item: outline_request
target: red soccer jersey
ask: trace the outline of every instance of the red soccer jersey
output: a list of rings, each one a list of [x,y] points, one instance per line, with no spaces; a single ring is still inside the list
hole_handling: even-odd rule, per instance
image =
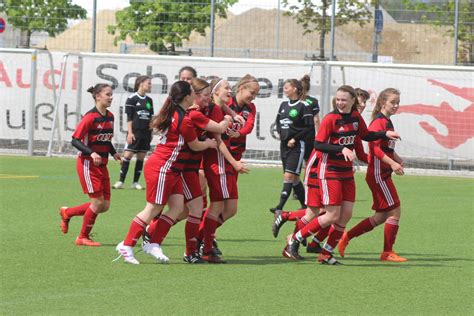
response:
[[[343,146],[349,149],[354,149],[354,144],[357,136],[364,138],[368,133],[367,127],[363,119],[357,111],[345,114],[335,110],[324,117],[321,124],[315,139],[319,142]],[[342,179],[353,178],[353,166],[351,161],[345,161],[342,152],[332,153],[319,152],[320,162],[319,161],[318,175],[320,179]]]
[[[194,126],[196,133],[198,135],[198,139],[202,141],[207,138],[206,133],[204,129],[208,124],[210,120],[202,111],[206,109],[198,110],[192,110],[187,113]],[[198,171],[200,167],[202,158],[202,152],[197,152],[190,150],[188,159],[185,166],[184,171]]]
[[[204,169],[210,170],[215,174],[222,174],[226,171],[233,172],[233,167],[227,161],[224,157],[222,153],[218,150],[210,148],[203,152],[203,165]],[[206,113],[209,118],[216,122],[221,122],[224,118],[224,114],[220,106],[214,104],[210,104],[207,108]],[[224,144],[230,149],[230,140],[227,134],[222,134],[221,137]],[[209,138],[213,138],[212,134],[209,134]]]
[[[112,145],[111,141],[113,137],[114,125],[114,117],[111,112],[107,110],[105,115],[100,114],[100,113],[95,106],[83,116],[72,136],[82,142],[94,152],[98,154],[102,157],[102,163],[107,165],[108,158]],[[79,151],[79,156],[84,157],[90,157],[80,152]]]
[[[172,122],[169,128],[158,136],[159,140],[152,155],[155,155],[157,164],[163,166],[162,172],[165,172],[169,170],[176,172],[181,172],[187,159],[188,159],[190,151],[186,143],[193,141],[197,138],[194,126],[188,115],[186,113],[179,105],[176,111],[174,112]]]
[[[369,143],[369,148],[367,177],[375,177],[376,182],[378,183],[391,176],[392,168],[387,164],[382,162],[383,155],[386,155],[392,159],[394,158],[395,140],[380,139]],[[369,131],[377,132],[384,131],[394,131],[394,127],[392,121],[381,113],[379,113],[369,126]]]
[[[232,128],[236,130],[240,133],[240,137],[230,139],[230,151],[236,160],[240,160],[246,148],[246,136],[252,132],[254,125],[256,114],[256,106],[252,103],[246,104],[242,106],[238,105],[234,96],[227,105],[237,114],[241,116],[245,119],[245,123],[242,127],[240,123],[233,123]]]

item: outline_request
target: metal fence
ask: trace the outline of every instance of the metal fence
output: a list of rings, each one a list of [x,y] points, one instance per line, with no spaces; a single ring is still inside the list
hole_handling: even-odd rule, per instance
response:
[[[320,32],[305,33],[305,28],[288,14],[289,6],[298,2],[290,0],[287,6],[281,0],[239,1],[228,7],[226,17],[221,17],[216,7],[227,1],[193,0],[170,0],[154,1],[169,10],[158,14],[150,23],[148,15],[155,15],[153,11],[142,13],[137,8],[135,15],[128,16],[122,29],[130,31],[140,27],[143,33],[150,32],[164,37],[164,45],[158,49],[149,43],[140,43],[139,39],[134,40],[129,36],[114,43],[114,36],[110,32],[110,27],[118,24],[122,10],[131,10],[128,1],[115,1],[99,0],[83,1],[78,0],[74,2],[88,4],[88,18],[83,20],[70,20],[67,29],[54,37],[49,36],[44,32],[32,32],[30,46],[40,48],[46,47],[51,51],[74,52],[92,51],[106,53],[141,54],[163,54],[244,58],[305,60],[328,59],[346,61],[450,65],[456,64],[473,64],[473,44],[472,40],[474,7],[473,0],[442,1],[457,3],[453,10],[435,13],[421,10],[407,9],[402,0],[384,1],[367,1],[368,15],[360,17],[345,25],[338,25],[343,19],[336,15],[331,24],[332,6],[328,6],[324,17],[330,25],[322,41]],[[1,13],[6,23],[5,31],[0,34],[0,47],[20,47],[26,35],[11,25],[5,13]],[[181,33],[182,41],[177,40],[176,34],[189,24],[202,33],[194,31],[189,34]],[[436,5],[439,1],[422,1]],[[329,4],[342,1],[324,0]],[[144,4],[154,2],[142,0]]]

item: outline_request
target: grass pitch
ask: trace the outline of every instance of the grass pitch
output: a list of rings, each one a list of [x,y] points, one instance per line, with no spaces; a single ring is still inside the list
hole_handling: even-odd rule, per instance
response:
[[[279,315],[300,314],[471,314],[473,309],[473,211],[474,181],[470,179],[412,176],[394,177],[402,203],[401,224],[395,248],[399,254],[410,259],[405,263],[383,263],[378,260],[383,244],[383,230],[381,226],[370,233],[353,240],[347,249],[343,266],[323,266],[316,263],[314,255],[307,255],[304,262],[293,262],[281,256],[285,236],[294,228],[290,222],[283,227],[278,240],[271,235],[272,216],[267,210],[277,202],[281,185],[280,169],[252,169],[251,174],[239,177],[239,213],[218,231],[218,239],[228,265],[190,265],[182,262],[184,247],[184,222],[173,227],[162,248],[172,261],[167,265],[157,264],[142,252],[136,255],[142,264],[138,266],[125,265],[123,261],[111,262],[116,256],[115,245],[123,239],[135,214],[144,207],[146,192],[127,189],[112,192],[112,206],[108,213],[99,216],[93,231],[103,246],[98,248],[76,247],[74,243],[83,218],[72,218],[69,234],[60,233],[58,207],[65,205],[71,206],[87,201],[80,188],[73,159],[0,156],[0,247],[1,257],[0,314],[159,314]],[[357,201],[350,227],[371,213],[371,196],[362,174],[357,174]],[[109,167],[112,183],[118,178],[118,165],[111,160]],[[290,200],[286,207],[296,209],[296,202]],[[131,185],[131,174],[128,175],[127,186]]]

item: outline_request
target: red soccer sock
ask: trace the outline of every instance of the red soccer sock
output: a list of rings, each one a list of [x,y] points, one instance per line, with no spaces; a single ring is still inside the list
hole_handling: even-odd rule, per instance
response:
[[[295,226],[293,233],[294,235],[309,223],[304,217],[296,221]]]
[[[203,253],[207,253],[211,251],[213,246],[212,242],[213,242],[215,236],[215,232],[217,228],[218,224],[218,219],[213,216],[214,215],[208,214],[206,218],[204,220],[204,225],[203,234],[204,246]]]
[[[319,222],[319,217],[315,217],[311,222],[306,225],[299,231],[295,234],[293,234],[293,238],[297,239],[301,241],[305,238],[309,237],[309,236],[314,234],[319,230],[321,229],[321,226]]]
[[[124,245],[134,247],[145,229],[147,225],[143,220],[136,216],[132,221],[127,235],[125,239],[124,240]]]
[[[344,232],[345,228],[336,224],[333,224],[333,229],[329,234],[328,241],[324,244],[323,249],[321,253],[327,255],[333,254],[333,250],[337,245]]]
[[[93,226],[98,215],[98,214],[93,211],[89,206],[85,212],[83,219],[83,222],[79,237],[80,238],[89,238],[90,231],[92,230]]]
[[[393,245],[395,241],[399,227],[399,221],[395,219],[391,218],[389,218],[385,221],[384,230],[384,252],[393,251]]]
[[[199,233],[198,237],[200,241],[203,241],[204,237],[204,225],[205,219],[207,216],[209,212],[209,211],[208,207],[203,213],[201,219],[201,221],[199,227]]]
[[[325,240],[332,230],[332,226],[328,226],[324,228],[322,228],[317,232],[313,238],[313,240],[314,240],[319,243]]]
[[[76,206],[67,208],[65,214],[70,218],[76,216],[83,216],[89,207],[91,203],[89,202]]]
[[[190,255],[195,252],[197,251],[197,240],[199,233],[199,226],[201,221],[200,217],[196,217],[191,215],[188,215],[185,226],[186,251],[186,255]]]
[[[377,226],[373,219],[373,217],[369,217],[358,223],[358,224],[348,231],[347,235],[349,239],[349,240],[353,238],[357,237],[368,232],[372,230]]]
[[[161,245],[164,239],[167,235],[170,229],[174,224],[174,220],[171,218],[163,214],[161,214],[161,215],[157,222],[156,223],[156,228],[151,235],[150,243],[156,243]]]
[[[288,216],[287,220],[290,221],[296,221],[301,218],[304,217],[306,213],[306,209],[298,209],[298,210],[290,212],[288,212]]]
[[[153,235],[157,228],[157,226],[158,220],[161,215],[158,216],[152,219],[152,221],[148,224],[148,228],[147,231],[150,236]]]

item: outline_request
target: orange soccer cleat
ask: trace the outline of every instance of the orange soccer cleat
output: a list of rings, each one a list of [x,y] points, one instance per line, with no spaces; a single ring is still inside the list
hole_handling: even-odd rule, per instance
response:
[[[342,237],[339,241],[338,246],[338,250],[341,257],[344,257],[346,248],[349,243],[349,239],[347,233],[348,232],[344,232],[343,236]]]
[[[77,237],[75,243],[78,246],[88,246],[97,247],[102,245],[98,242],[96,242],[91,239],[87,237]]]
[[[68,230],[68,227],[70,219],[67,215],[66,213],[67,209],[67,207],[62,207],[59,209],[59,213],[61,217],[61,219],[60,228],[63,234],[67,234]]]
[[[381,253],[380,259],[381,261],[400,262],[404,262],[408,260],[408,259],[401,257],[394,252],[392,251],[385,251]]]

